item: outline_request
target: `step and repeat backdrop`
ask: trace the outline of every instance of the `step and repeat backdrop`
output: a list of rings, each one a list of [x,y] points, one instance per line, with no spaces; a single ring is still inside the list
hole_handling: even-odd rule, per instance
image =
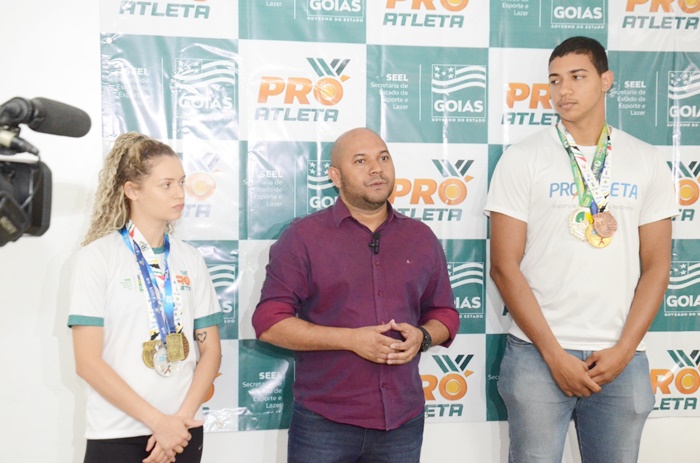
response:
[[[700,139],[700,0],[101,0],[101,67],[104,153],[118,134],[135,130],[167,142],[181,155],[187,174],[187,205],[175,233],[198,248],[208,264],[226,320],[222,328],[223,364],[205,407],[208,432],[286,428],[290,422],[294,368],[294,353],[256,341],[250,322],[264,279],[269,247],[291,220],[332,205],[338,197],[327,174],[332,141],[347,129],[365,125],[381,134],[393,155],[397,174],[392,203],[398,211],[429,224],[444,245],[456,303],[461,316],[460,334],[449,349],[434,347],[420,359],[428,422],[505,420],[506,412],[496,390],[500,357],[511,320],[488,274],[488,222],[483,211],[490,175],[504,148],[559,120],[550,101],[546,62],[553,47],[569,36],[584,35],[598,39],[608,50],[615,83],[607,98],[608,122],[658,147],[676,183],[681,214],[674,222],[673,260],[669,288],[648,336],[651,379],[657,399],[653,417],[697,415],[700,381]],[[636,194],[628,184],[612,185],[626,194]]]

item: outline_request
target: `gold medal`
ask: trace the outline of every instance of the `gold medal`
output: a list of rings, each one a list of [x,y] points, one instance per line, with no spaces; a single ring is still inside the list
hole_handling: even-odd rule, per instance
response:
[[[588,226],[592,221],[590,211],[588,208],[583,207],[579,207],[570,213],[568,223],[569,231],[571,235],[582,241],[586,241],[586,230]]]
[[[183,360],[186,358],[184,344],[186,342],[183,333],[172,333],[167,335],[166,340],[168,360],[172,362]]]
[[[596,234],[602,237],[607,238],[611,238],[615,233],[617,229],[617,224],[616,220],[610,212],[601,212],[593,215],[593,224]]]
[[[594,228],[593,224],[590,224],[586,230],[586,238],[589,243],[593,246],[597,248],[603,248],[609,245],[612,240],[612,237],[603,237],[597,234]]]
[[[153,359],[156,351],[162,343],[158,340],[150,340],[143,343],[143,347],[142,358],[144,362],[147,367],[153,369],[154,367]]]

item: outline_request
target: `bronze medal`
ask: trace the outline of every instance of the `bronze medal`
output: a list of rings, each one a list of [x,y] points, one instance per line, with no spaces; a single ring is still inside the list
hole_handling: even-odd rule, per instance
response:
[[[589,208],[579,207],[570,213],[568,223],[569,231],[572,236],[582,241],[586,241],[586,230],[591,221]]]
[[[597,234],[594,228],[593,224],[590,224],[586,230],[586,238],[589,243],[593,246],[597,248],[603,248],[609,245],[612,240],[612,237],[604,237]]]
[[[172,333],[167,335],[166,340],[168,360],[172,362],[183,360],[185,359],[184,342],[185,336],[181,333]]]
[[[183,333],[179,333],[182,335],[183,344],[183,348],[184,356],[183,360],[187,358],[189,354],[190,348],[189,342],[186,337]]]
[[[593,218],[593,225],[596,233],[601,237],[608,238],[612,237],[615,233],[617,229],[617,224],[616,220],[610,212],[601,212],[594,215]]]
[[[158,340],[150,340],[143,343],[143,347],[142,358],[144,362],[147,367],[153,369],[154,365],[153,360],[155,352],[162,343]]]

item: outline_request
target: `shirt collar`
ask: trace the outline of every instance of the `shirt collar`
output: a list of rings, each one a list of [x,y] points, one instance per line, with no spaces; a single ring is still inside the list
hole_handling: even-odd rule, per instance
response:
[[[338,197],[337,201],[336,201],[332,211],[334,223],[337,228],[344,220],[348,218],[352,218],[350,211],[340,197]],[[396,212],[393,208],[390,202],[387,201],[387,218],[380,227],[387,223],[391,222],[395,219],[401,218],[401,215]]]

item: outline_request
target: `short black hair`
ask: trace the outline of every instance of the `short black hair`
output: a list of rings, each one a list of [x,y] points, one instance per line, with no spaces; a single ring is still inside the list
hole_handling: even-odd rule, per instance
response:
[[[553,50],[549,59],[549,65],[555,59],[572,53],[577,54],[584,54],[588,56],[599,74],[600,75],[609,70],[607,56],[605,49],[597,40],[587,37],[581,36],[577,36],[566,39]]]

